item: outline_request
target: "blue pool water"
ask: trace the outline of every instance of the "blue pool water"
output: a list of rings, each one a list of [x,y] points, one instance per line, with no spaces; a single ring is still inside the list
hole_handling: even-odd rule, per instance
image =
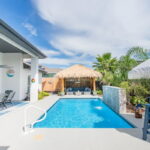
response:
[[[129,123],[116,113],[113,111],[104,103],[99,99],[95,99],[91,98],[93,99],[61,99],[54,104],[47,112],[47,117],[41,122],[36,123],[33,128],[133,128],[133,126],[129,124]]]

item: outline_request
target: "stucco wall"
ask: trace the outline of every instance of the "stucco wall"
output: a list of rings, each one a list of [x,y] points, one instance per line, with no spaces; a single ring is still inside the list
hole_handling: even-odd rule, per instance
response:
[[[22,76],[21,78],[21,73],[23,66],[23,58],[21,53],[6,53],[4,54],[3,55],[3,64],[6,65],[12,66],[14,68],[12,68],[15,72],[14,76],[12,77],[8,77],[6,73],[8,69],[3,69],[2,82],[2,92],[4,92],[6,90],[12,90],[16,91],[16,93],[14,99],[19,100],[21,99],[21,82]]]
[[[23,100],[26,96],[26,94],[28,90],[28,76],[31,76],[31,70],[29,69],[23,69],[22,72],[22,81],[20,82],[22,82],[21,86],[22,84],[21,90],[22,88],[22,98]],[[41,92],[42,78],[42,72],[39,72],[38,76],[39,74],[39,82],[38,80],[39,84],[39,89]]]
[[[105,103],[109,106],[115,111],[118,113],[122,113],[126,112],[126,101],[127,101],[126,97],[126,93],[125,89],[120,88],[112,86],[103,86],[103,99]]]
[[[42,81],[42,90],[48,92],[54,92],[61,91],[62,87],[61,80],[57,78],[53,77],[51,78],[43,78]]]
[[[12,90],[16,92],[14,99],[15,100],[23,100],[26,96],[28,84],[28,76],[30,76],[31,72],[31,70],[29,69],[24,69],[23,66],[23,54],[19,53],[9,53],[1,54],[0,52],[0,65],[6,65],[14,67],[12,68],[15,72],[14,76],[12,77],[8,77],[6,73],[8,70],[8,68],[6,68],[0,69],[0,94],[2,91],[2,93],[6,91],[4,90]],[[40,87],[42,83],[42,74],[43,73],[39,72],[39,83]]]
[[[38,86],[40,92],[41,90],[42,92],[42,72],[39,72],[39,88]]]
[[[27,92],[28,88],[28,77],[30,74],[30,70],[26,69],[23,69],[22,72],[22,81],[20,82],[22,82],[21,86],[22,98],[23,100],[26,96],[26,94],[28,91]]]

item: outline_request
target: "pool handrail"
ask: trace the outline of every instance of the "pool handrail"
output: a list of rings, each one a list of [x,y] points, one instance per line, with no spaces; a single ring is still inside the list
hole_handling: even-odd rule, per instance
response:
[[[26,127],[30,128],[29,127],[27,124],[27,110],[32,107],[33,108],[37,109],[44,112],[44,116],[40,119],[33,122],[34,123],[29,124],[31,129],[33,129],[28,132],[33,131],[34,124],[38,123],[36,122],[41,122],[42,121],[46,118],[47,114],[47,111],[37,106],[31,105],[30,105],[24,109],[24,125],[23,129],[24,133],[28,133],[26,129],[28,128]]]

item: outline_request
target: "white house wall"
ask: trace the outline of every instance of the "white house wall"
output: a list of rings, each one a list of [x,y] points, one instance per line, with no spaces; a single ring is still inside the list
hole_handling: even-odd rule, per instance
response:
[[[22,78],[21,83],[22,81],[21,87],[22,95],[21,96],[23,100],[26,96],[27,91],[28,93],[27,89],[28,91],[28,77],[30,74],[30,70],[26,69],[23,69],[22,72]]]
[[[2,84],[2,92],[4,92],[6,90],[12,90],[16,92],[14,99],[16,100],[20,100],[22,99],[21,84],[22,77],[23,61],[23,55],[20,53],[7,53],[3,54],[3,65],[8,65],[14,67],[12,68],[15,72],[15,73],[13,77],[8,77],[6,73],[8,69],[3,69]]]
[[[39,91],[42,91],[42,72],[39,72]]]
[[[22,94],[22,98],[23,100],[26,96],[26,94],[28,90],[28,76],[32,75],[31,74],[31,70],[29,69],[23,69],[22,72],[22,78],[21,82],[22,82],[21,86]],[[39,90],[41,90],[42,86],[42,72],[39,72]]]
[[[14,76],[12,77],[8,77],[6,73],[7,73],[8,69],[9,68],[0,68],[0,93],[6,92],[4,91],[6,90],[12,90],[16,92],[14,99],[15,100],[23,100],[26,96],[28,85],[28,76],[32,75],[31,74],[31,70],[29,69],[24,69],[23,66],[23,59],[24,55],[21,53],[0,53],[0,65],[6,65],[14,67],[12,68],[15,72]],[[42,84],[42,72],[39,72],[39,90],[41,90]]]

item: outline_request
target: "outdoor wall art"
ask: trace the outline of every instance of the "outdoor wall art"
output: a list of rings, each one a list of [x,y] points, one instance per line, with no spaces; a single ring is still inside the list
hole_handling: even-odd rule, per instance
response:
[[[10,70],[7,70],[6,75],[9,77],[13,77],[15,73],[16,72],[12,69],[8,69]]]

